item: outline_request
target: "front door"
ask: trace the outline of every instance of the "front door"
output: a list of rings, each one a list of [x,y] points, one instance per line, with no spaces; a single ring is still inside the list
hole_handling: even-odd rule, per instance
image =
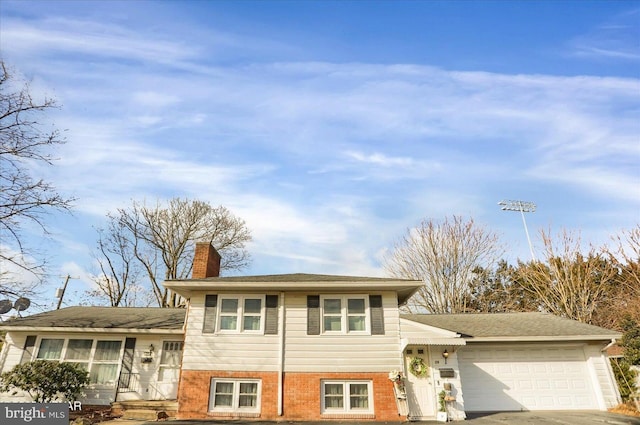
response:
[[[163,341],[158,373],[157,393],[154,398],[157,399],[177,399],[178,384],[182,357],[183,345],[183,341]]]
[[[414,420],[433,419],[436,415],[436,402],[433,382],[433,372],[430,366],[429,349],[425,346],[410,346],[405,351],[406,388],[409,413],[409,419]]]

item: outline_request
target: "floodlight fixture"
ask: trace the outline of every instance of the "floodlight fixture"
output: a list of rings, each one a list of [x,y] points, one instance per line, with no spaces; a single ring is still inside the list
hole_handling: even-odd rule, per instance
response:
[[[523,201],[517,200],[503,200],[498,203],[503,211],[516,211],[521,213],[522,218],[527,239],[529,245],[530,251],[533,261],[536,260],[534,252],[528,230],[524,214],[526,212],[536,212],[536,204],[532,202]]]

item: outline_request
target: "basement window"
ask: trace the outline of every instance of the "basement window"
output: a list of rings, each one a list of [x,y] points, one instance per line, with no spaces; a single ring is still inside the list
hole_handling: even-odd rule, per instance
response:
[[[256,413],[260,413],[261,380],[257,380],[213,378],[211,382],[211,391],[209,404],[211,412]]]
[[[328,414],[331,413],[350,413],[354,414],[373,413],[372,386],[372,381],[328,381],[322,381],[322,413]]]

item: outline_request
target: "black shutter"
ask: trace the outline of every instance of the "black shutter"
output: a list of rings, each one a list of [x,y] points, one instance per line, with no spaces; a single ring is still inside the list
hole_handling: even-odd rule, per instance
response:
[[[384,327],[384,313],[382,305],[382,295],[369,295],[369,303],[371,323],[371,335],[384,335],[385,332]]]
[[[265,329],[265,334],[270,335],[274,335],[278,334],[278,295],[266,295],[266,299],[265,302],[266,306]]]
[[[125,340],[124,353],[118,387],[121,388],[129,388],[133,368],[134,352],[136,342],[136,338],[126,338]]]
[[[320,297],[317,295],[308,295],[307,298],[307,335],[320,335]]]
[[[22,364],[30,362],[33,356],[35,345],[36,340],[36,336],[31,335],[26,338],[23,351],[21,358],[20,364]]]
[[[205,298],[204,321],[203,322],[203,333],[214,333],[216,329],[216,317],[217,299],[217,295],[206,295]]]

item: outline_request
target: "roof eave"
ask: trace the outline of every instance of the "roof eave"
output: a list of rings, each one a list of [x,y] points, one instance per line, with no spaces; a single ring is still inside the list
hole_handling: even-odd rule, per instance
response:
[[[48,332],[71,333],[105,333],[148,334],[169,334],[173,335],[180,334],[184,334],[183,329],[158,329],[118,328],[93,328],[71,327],[55,327],[33,326],[0,326],[0,329],[9,332]]]
[[[189,299],[195,292],[220,291],[260,291],[264,292],[267,287],[269,291],[307,292],[329,291],[343,293],[366,291],[393,291],[397,293],[399,303],[403,304],[422,286],[421,282],[413,281],[400,282],[396,280],[368,281],[340,281],[270,282],[242,281],[230,283],[222,281],[200,280],[189,280],[179,281],[165,281],[163,286]]]
[[[491,342],[541,342],[545,341],[552,342],[565,342],[594,341],[609,342],[620,337],[620,334],[612,334],[608,335],[574,335],[552,336],[505,336],[483,337],[463,337],[468,343]]]

